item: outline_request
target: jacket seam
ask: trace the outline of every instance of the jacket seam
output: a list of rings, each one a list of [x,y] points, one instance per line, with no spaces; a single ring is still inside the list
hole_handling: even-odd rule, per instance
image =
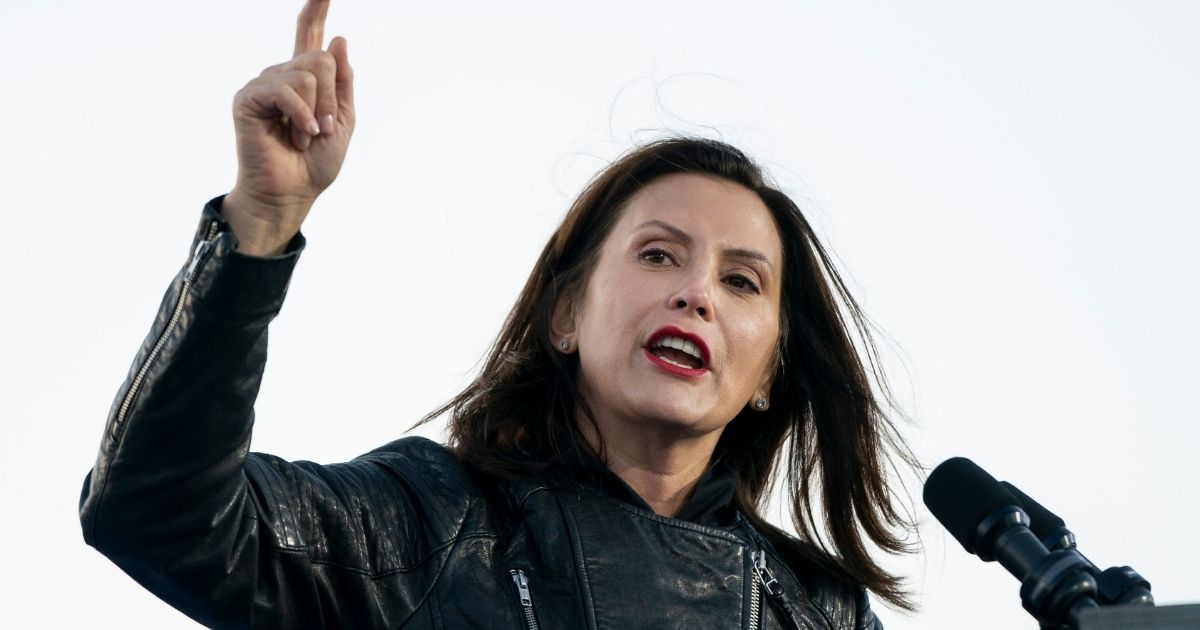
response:
[[[399,627],[405,626],[428,600],[438,585],[453,552],[453,548],[462,538],[462,532],[465,527],[474,502],[471,502],[463,514],[458,529],[440,549],[448,547],[452,549],[444,554],[440,565],[436,573],[431,580],[428,588],[420,599],[416,601],[408,615],[400,622]],[[487,538],[488,536],[471,535],[467,538]],[[433,557],[432,552],[426,559]]]
[[[595,603],[592,595],[590,581],[582,547],[582,542],[574,514],[564,505],[561,499],[555,493],[551,493],[558,505],[568,531],[568,537],[571,543],[582,601],[582,607],[589,630],[597,629],[598,625],[595,613]]]
[[[730,542],[745,544],[746,540],[730,532],[681,520],[654,514],[597,492],[580,484],[575,484],[577,488],[601,499],[629,513],[644,519],[656,522],[663,525],[721,538]]]
[[[378,572],[356,567],[335,561],[323,560],[312,558],[307,548],[302,546],[297,547],[282,545],[272,545],[271,550],[287,553],[303,554],[307,556],[311,564],[316,565],[336,568],[373,579],[379,579],[389,577],[397,574],[408,573],[415,571],[438,555],[438,552],[454,546],[460,541],[479,539],[487,539],[498,540],[500,536],[489,534],[470,534],[457,537],[439,545],[413,564],[398,568]]]
[[[517,502],[517,507],[523,508],[526,502],[530,497],[538,492],[550,490],[546,485],[540,485],[522,494]]]

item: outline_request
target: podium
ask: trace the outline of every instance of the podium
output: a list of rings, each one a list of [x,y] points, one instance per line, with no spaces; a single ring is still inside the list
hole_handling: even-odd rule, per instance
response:
[[[1185,604],[1187,605],[1147,606],[1113,606],[1087,610],[1080,618],[1079,630],[1200,630],[1200,604]]]

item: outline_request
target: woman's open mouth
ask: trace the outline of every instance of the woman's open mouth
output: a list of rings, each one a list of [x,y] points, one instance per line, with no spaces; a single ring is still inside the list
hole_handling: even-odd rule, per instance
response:
[[[697,336],[672,327],[664,327],[653,334],[646,346],[645,351],[651,360],[668,371],[685,376],[697,376],[707,372],[708,350],[702,339]]]

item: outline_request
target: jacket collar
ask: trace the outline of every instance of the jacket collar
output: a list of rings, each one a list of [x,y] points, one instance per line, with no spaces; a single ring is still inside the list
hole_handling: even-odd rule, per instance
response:
[[[733,522],[736,512],[734,505],[735,476],[725,465],[718,463],[709,467],[699,481],[691,496],[674,518],[703,525],[721,527]],[[592,453],[583,449],[573,449],[564,455],[562,459],[564,472],[577,482],[641,509],[652,512],[652,508],[627,484]]]

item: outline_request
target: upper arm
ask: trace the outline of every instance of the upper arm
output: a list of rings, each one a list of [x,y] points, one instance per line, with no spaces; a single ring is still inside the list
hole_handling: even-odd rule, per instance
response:
[[[259,626],[388,625],[418,603],[435,558],[467,504],[467,493],[447,490],[464,474],[455,473],[453,456],[429,442],[405,442],[346,464],[326,466],[249,454],[256,399],[266,359],[268,325],[282,304],[303,238],[283,257],[257,258],[240,255],[215,200],[206,209],[188,260],[165,295],[155,321],[110,412],[95,465],[85,482],[79,509],[84,538],[152,592],[202,623],[227,627]]]
[[[219,509],[196,513],[185,504],[165,505],[160,517],[151,522],[123,525],[131,529],[104,539],[126,543],[96,545],[131,576],[168,603],[203,624],[224,627],[394,627],[420,606],[439,574],[449,542],[462,527],[472,497],[440,482],[436,470],[430,478],[421,461],[410,461],[402,454],[363,457],[348,463],[325,466],[254,453],[246,458],[239,489]]]

